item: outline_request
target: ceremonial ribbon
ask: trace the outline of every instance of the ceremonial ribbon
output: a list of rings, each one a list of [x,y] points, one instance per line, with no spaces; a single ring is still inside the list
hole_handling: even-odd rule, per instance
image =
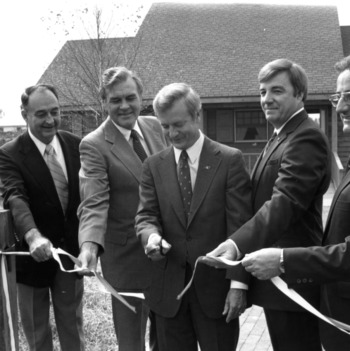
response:
[[[321,313],[310,304],[301,296],[294,290],[289,288],[285,282],[279,277],[275,277],[270,279],[273,284],[283,293],[299,305],[313,314],[324,321],[332,325],[340,330],[345,333],[350,334],[350,326],[344,323],[334,319],[326,316]],[[241,261],[234,261],[228,260],[224,258],[218,257],[204,256],[200,256],[196,260],[192,276],[189,282],[179,295],[177,297],[178,300],[182,298],[182,297],[190,287],[193,281],[197,266],[199,262],[205,263],[211,266],[215,266],[217,268],[225,268],[225,269],[241,264]]]
[[[110,293],[133,312],[136,313],[135,307],[129,304],[116,290],[104,279],[100,273],[93,270],[85,269],[81,268],[81,262],[76,258],[70,254],[63,250],[59,248],[51,248],[53,257],[58,263],[60,268],[63,272],[70,273],[78,272],[84,270],[91,272],[97,279],[101,287],[106,291]],[[7,277],[7,265],[5,255],[30,256],[30,252],[2,251],[0,250],[1,260],[1,264],[2,282],[4,293],[5,298],[6,310],[8,317],[9,328],[10,332],[11,344],[11,350],[15,351],[15,342],[11,310]],[[68,256],[79,268],[71,270],[66,270],[63,266],[61,260],[59,256],[60,254]],[[144,298],[142,294],[125,293],[125,295],[131,296],[135,296],[140,298]]]
[[[10,338],[10,346],[12,351],[16,351],[15,343],[15,339],[13,325],[11,309],[10,301],[8,284],[7,275],[7,263],[6,259],[4,255],[1,255],[1,269],[2,283],[5,299],[5,305],[6,311],[8,318]]]

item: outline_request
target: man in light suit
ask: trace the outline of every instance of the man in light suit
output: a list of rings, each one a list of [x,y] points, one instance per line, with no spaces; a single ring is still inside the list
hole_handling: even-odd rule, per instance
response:
[[[47,85],[36,85],[26,89],[22,96],[22,115],[27,123],[28,131],[1,147],[0,152],[0,175],[3,186],[4,207],[10,209],[14,220],[15,236],[19,250],[30,251],[31,257],[17,257],[17,288],[22,325],[31,351],[48,351],[53,350],[51,329],[49,320],[50,292],[61,349],[65,351],[84,350],[84,342],[82,320],[83,279],[75,274],[62,272],[52,257],[52,247],[60,247],[75,256],[79,253],[78,242],[78,219],[76,213],[80,202],[78,173],[80,168],[79,149],[80,139],[72,134],[64,131],[58,131],[60,123],[60,110],[57,92],[54,87]],[[46,154],[51,148],[54,154],[55,172],[59,173],[59,177],[50,171],[52,159]],[[74,269],[71,261],[62,257],[66,269]]]
[[[150,291],[150,308],[156,313],[156,326],[160,351],[196,351],[198,342],[202,351],[233,351],[236,347],[239,331],[238,315],[245,310],[245,292],[234,287],[242,288],[240,281],[246,277],[241,267],[230,272],[223,270],[215,270],[202,264],[198,264],[193,284],[181,300],[175,299],[190,279],[197,258],[213,248],[249,219],[251,215],[251,187],[248,174],[240,151],[217,143],[204,136],[199,129],[199,118],[201,103],[198,94],[188,85],[181,83],[174,83],[162,88],[155,98],[153,105],[164,132],[171,142],[173,146],[147,159],[144,165],[140,191],[140,205],[136,219],[137,234],[141,241],[149,258],[153,261],[152,268],[152,281]],[[230,288],[230,278],[237,280]]]
[[[346,173],[334,196],[328,216],[322,243],[325,247],[274,249],[266,249],[252,253],[242,262],[246,269],[260,279],[268,279],[284,272],[283,278],[291,288],[319,284],[324,284],[321,288],[321,313],[348,324],[350,323],[350,238],[349,234],[350,222],[350,173],[348,168]],[[350,55],[336,64],[336,68],[339,73],[336,93],[329,98],[343,123],[343,133],[350,133]],[[350,336],[338,330],[334,327],[320,320],[320,328],[322,344],[327,351],[335,351],[348,350],[350,346]]]
[[[98,256],[101,255],[101,260],[103,275],[112,286],[120,292],[135,293],[146,293],[150,283],[150,262],[145,256],[142,248],[135,234],[134,222],[139,200],[139,184],[141,175],[143,158],[165,148],[165,142],[160,125],[156,118],[139,116],[141,108],[143,87],[139,78],[132,72],[123,67],[113,67],[106,70],[103,75],[101,97],[109,116],[101,126],[83,139],[80,146],[81,159],[80,186],[82,202],[78,212],[80,218],[79,239],[81,247],[80,259],[84,267],[95,269]],[[142,299],[132,296],[125,296],[129,303],[137,308],[137,314],[133,313],[118,300],[112,297],[113,318],[120,351],[139,351],[145,349],[145,334],[149,308]],[[156,348],[152,323],[150,340],[152,348]]]
[[[329,185],[331,173],[331,156],[326,137],[319,127],[310,119],[304,109],[304,102],[307,96],[307,77],[302,67],[291,61],[284,59],[279,59],[264,65],[259,74],[261,105],[268,122],[274,126],[276,136],[259,157],[251,176],[253,188],[253,209],[255,214],[252,219],[231,235],[229,239],[207,255],[227,257],[229,259],[236,259],[240,256],[265,247],[289,247],[319,245],[322,239],[322,198]],[[294,350],[302,351],[321,350],[317,318],[306,312],[282,293],[268,281],[262,282],[253,278],[248,290],[252,304],[263,306],[271,339],[274,350]],[[319,293],[317,287],[303,286],[298,290],[308,301],[318,307]]]

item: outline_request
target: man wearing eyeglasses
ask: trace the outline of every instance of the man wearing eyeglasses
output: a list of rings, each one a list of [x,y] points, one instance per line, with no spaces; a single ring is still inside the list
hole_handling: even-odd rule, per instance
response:
[[[323,247],[276,249],[264,249],[251,253],[243,260],[243,264],[249,272],[260,279],[269,279],[280,274],[284,271],[284,279],[291,289],[301,285],[306,287],[318,284],[324,284],[321,288],[321,312],[326,315],[350,325],[350,231],[350,172],[348,171],[335,193],[330,209],[323,239]],[[339,74],[337,81],[337,92],[330,96],[330,100],[343,124],[343,133],[350,133],[350,55],[339,62],[335,66]],[[333,351],[349,350],[350,336],[321,320],[320,325],[320,333],[323,346],[327,351]]]

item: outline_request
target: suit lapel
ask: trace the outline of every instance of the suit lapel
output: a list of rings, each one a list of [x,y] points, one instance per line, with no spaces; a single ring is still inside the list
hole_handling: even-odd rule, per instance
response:
[[[68,179],[69,193],[69,201],[67,211],[68,212],[70,207],[74,201],[73,197],[75,193],[75,189],[79,189],[79,179],[77,176],[80,166],[80,157],[79,150],[76,146],[71,143],[70,139],[65,137],[59,131],[57,134],[62,150],[64,156]]]
[[[141,130],[146,143],[151,155],[160,151],[164,148],[164,144],[162,139],[162,135],[150,124],[147,124],[143,118],[139,117],[138,119],[138,123]]]
[[[333,197],[329,212],[328,214],[326,223],[325,228],[325,233],[327,233],[328,229],[331,219],[334,209],[336,203],[340,195],[344,189],[344,188],[348,186],[350,182],[350,172],[347,172],[342,181],[335,192],[334,196]],[[326,234],[323,239],[323,242],[326,238]]]
[[[120,132],[110,119],[109,116],[105,123],[104,130],[105,140],[111,144],[111,151],[113,155],[119,159],[135,178],[138,183],[141,177],[142,167],[142,163],[141,161],[132,149],[130,145],[125,138]]]
[[[279,134],[272,143],[263,158],[263,151],[260,155],[253,170],[251,178],[253,182],[253,192],[257,187],[264,169],[272,155],[279,146],[289,135],[291,133],[305,120],[308,118],[307,114],[304,110],[290,120],[283,128]]]
[[[208,138],[205,138],[202,151],[200,157],[198,168],[196,181],[191,203],[190,215],[188,219],[188,226],[190,225],[206,195],[221,162],[221,158],[219,156],[220,153],[210,141]]]
[[[186,218],[182,201],[180,187],[178,182],[176,165],[174,151],[172,146],[162,157],[162,161],[159,166],[159,173],[162,179],[163,184],[166,184],[166,191],[168,194],[167,198],[168,198],[179,220],[183,225],[186,229]]]
[[[54,202],[56,207],[62,209],[58,195],[50,172],[43,158],[38,149],[30,137],[27,131],[23,136],[21,150],[23,157],[23,164],[27,169],[33,180],[37,185],[40,188],[45,192],[50,199]]]

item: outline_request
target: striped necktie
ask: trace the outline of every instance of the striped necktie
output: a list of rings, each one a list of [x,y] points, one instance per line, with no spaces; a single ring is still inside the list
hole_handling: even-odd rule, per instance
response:
[[[131,131],[131,137],[133,140],[133,148],[136,154],[137,154],[141,161],[142,163],[147,157],[147,155],[143,147],[138,134],[134,129],[132,130]]]
[[[55,150],[51,144],[47,144],[45,151],[44,158],[52,176],[56,189],[58,195],[60,200],[63,211],[65,213],[67,208],[69,196],[68,187],[68,183],[61,166],[56,158],[56,154]]]

